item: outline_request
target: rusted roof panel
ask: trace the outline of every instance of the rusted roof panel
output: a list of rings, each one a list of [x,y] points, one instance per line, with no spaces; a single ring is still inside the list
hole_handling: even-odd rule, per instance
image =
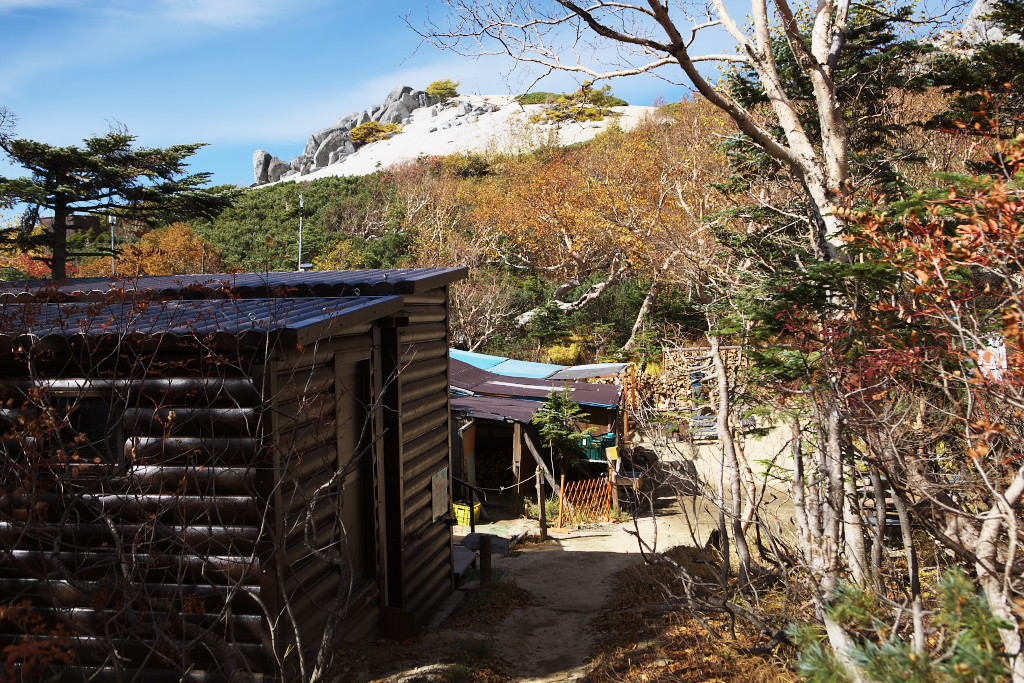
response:
[[[572,389],[572,400],[581,404],[605,407],[618,407],[620,398],[620,388],[614,385],[529,378],[510,377],[489,372],[455,359],[450,358],[450,383],[453,388],[477,395],[502,396],[521,399],[542,400],[546,399],[552,390],[559,392]]]
[[[468,267],[452,268],[390,269],[376,270],[281,272],[158,276],[147,276],[134,279],[92,278],[75,278],[56,284],[49,281],[31,280],[0,284],[0,298],[20,300],[42,298],[99,298],[122,293],[127,295],[144,294],[157,298],[181,298],[188,299],[230,297],[249,299],[272,297],[378,296],[420,293],[450,284],[466,277]]]
[[[483,396],[451,396],[451,407],[453,412],[479,419],[508,422],[530,423],[538,410],[543,406],[543,402],[510,398]]]

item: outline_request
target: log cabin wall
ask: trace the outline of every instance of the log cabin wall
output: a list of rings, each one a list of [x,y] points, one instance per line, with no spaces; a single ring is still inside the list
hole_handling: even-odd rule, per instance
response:
[[[74,636],[75,668],[65,671],[65,681],[95,676],[95,680],[226,680],[235,669],[261,680],[299,680],[315,665],[325,637],[362,638],[381,631],[384,606],[384,521],[391,518],[410,531],[400,538],[398,597],[420,624],[451,591],[450,526],[431,517],[430,476],[449,462],[447,439],[437,436],[448,428],[447,389],[446,339],[430,344],[438,328],[414,324],[402,328],[365,325],[301,348],[279,352],[268,363],[219,355],[216,373],[182,364],[180,377],[117,382],[117,389],[95,377],[49,378],[43,382],[57,397],[102,399],[106,413],[123,415],[116,428],[124,446],[109,464],[83,463],[80,481],[96,490],[71,497],[77,520],[69,527],[56,521],[67,509],[66,500],[43,497],[54,524],[32,524],[35,545],[16,542],[10,557],[0,559],[0,586],[59,620],[71,615],[84,626],[98,627],[109,612],[181,614],[203,629],[215,647],[181,633],[161,659],[147,656],[169,632],[154,623],[151,638],[139,639],[137,629],[124,634],[118,666],[106,666],[110,638]],[[408,484],[395,498],[385,499],[380,424],[404,435],[398,459]],[[397,376],[380,370],[382,335],[401,341],[403,363]],[[385,383],[403,396],[402,411],[389,410],[379,396]],[[37,405],[2,412],[9,426],[23,413],[39,413]],[[49,546],[60,535],[68,550],[54,559]],[[128,606],[118,587],[129,581],[137,590]],[[22,397],[30,384],[21,378],[5,384]],[[97,597],[119,603],[96,611]],[[147,371],[180,363],[145,362]],[[17,501],[4,497],[7,512],[16,512]],[[83,544],[98,545],[99,551],[83,556]],[[121,571],[125,555],[132,557],[132,571]],[[0,637],[14,643],[21,634],[9,631]]]
[[[276,525],[267,551],[275,570],[263,577],[273,622],[284,623],[274,646],[283,668],[285,680],[302,679],[317,665],[321,649],[340,638],[355,639],[366,637],[378,630],[382,619],[381,518],[383,500],[379,493],[380,451],[374,448],[374,420],[373,363],[377,360],[375,328],[369,325],[280,355],[270,366],[265,403],[270,407],[274,477],[266,497],[276,511],[272,516]]]
[[[312,343],[232,349],[229,332],[216,333],[226,347],[213,349],[178,338],[178,346],[134,347],[124,336],[113,349],[46,350],[31,375],[18,351],[0,358],[0,378],[5,395],[0,417],[5,433],[3,466],[15,479],[26,457],[19,449],[27,443],[37,457],[29,496],[5,487],[0,493],[0,584],[10,605],[24,605],[25,619],[0,621],[0,645],[41,644],[63,669],[63,680],[224,681],[239,672],[255,680],[298,680],[320,664],[316,652],[333,640],[419,627],[452,591],[451,528],[433,513],[432,476],[450,469],[447,284],[462,275],[455,271],[440,274],[441,284],[402,292],[403,308],[365,323],[336,325],[316,318],[309,324],[329,331]],[[46,458],[53,445],[17,420],[37,418],[52,394],[80,416],[106,416],[108,458],[57,466]],[[396,293],[401,284],[377,285],[375,294]]]
[[[42,373],[32,383],[10,373],[16,363],[5,357],[4,412],[8,438],[5,442],[5,489],[2,502],[0,584],[8,603],[22,605],[25,619],[0,622],[0,645],[36,646],[65,666],[60,680],[225,680],[230,671],[245,672],[258,681],[275,668],[266,648],[261,532],[267,522],[261,483],[268,469],[262,461],[260,442],[264,416],[258,361],[222,353],[215,364],[204,364],[180,350],[153,358],[137,357],[138,369],[159,378],[108,379],[82,361],[58,365],[44,357],[33,369]],[[49,409],[68,417],[110,415],[97,442],[78,444],[79,452],[62,462],[45,456],[55,445],[30,436]],[[8,486],[17,478],[30,486],[19,491]],[[36,468],[11,471],[32,462]],[[97,424],[74,425],[88,431]]]

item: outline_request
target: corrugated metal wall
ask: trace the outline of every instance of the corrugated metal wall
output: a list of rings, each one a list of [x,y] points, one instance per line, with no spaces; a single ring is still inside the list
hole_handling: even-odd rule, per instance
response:
[[[448,348],[447,287],[415,296],[407,296],[404,312],[408,314],[408,325],[399,329],[402,433],[404,460],[404,490],[405,600],[405,608],[424,619],[453,591],[452,542],[451,527],[443,520],[434,520],[431,511],[431,476],[443,469],[450,471],[450,414],[448,384]],[[443,381],[444,391],[437,390]]]

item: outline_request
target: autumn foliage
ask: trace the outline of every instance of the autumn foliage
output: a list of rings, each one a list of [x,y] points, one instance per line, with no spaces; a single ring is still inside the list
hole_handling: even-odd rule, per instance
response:
[[[170,226],[146,233],[137,242],[123,246],[117,259],[118,275],[130,277],[149,275],[167,275],[212,272],[223,272],[224,266],[215,248],[195,232],[189,224],[175,223]],[[79,276],[88,277],[111,275],[111,259],[102,257],[88,260],[79,268]]]
[[[861,596],[823,612],[833,620],[831,636],[841,626],[852,636],[836,657],[849,657],[840,667],[851,680],[855,665],[865,669],[864,680],[879,680],[868,670],[894,653],[921,655],[917,669],[940,665],[949,656],[927,635],[942,627],[944,616],[926,617],[923,605],[930,599],[918,558],[920,539],[911,534],[911,524],[945,552],[934,564],[966,568],[983,597],[986,640],[975,644],[956,671],[969,680],[995,680],[1024,671],[1021,658],[983,657],[984,652],[1019,653],[1021,645],[1019,605],[1024,604],[1018,547],[1024,480],[1024,379],[1022,357],[1024,306],[1024,194],[1024,136],[997,146],[990,164],[1001,172],[981,177],[947,176],[948,186],[894,202],[879,194],[860,204],[853,198],[840,212],[850,226],[847,238],[848,262],[808,264],[799,278],[778,278],[769,290],[776,300],[760,309],[755,328],[775,336],[762,336],[761,369],[776,382],[776,405],[828,435],[822,452],[833,459],[835,470],[851,482],[875,477],[878,494],[890,499],[898,516],[907,566],[885,560],[883,529],[847,528],[842,558],[849,565],[851,589],[836,583],[837,595]],[[865,603],[905,589],[914,615],[912,633],[884,652],[874,652],[858,633]],[[835,480],[856,514],[873,490],[846,485],[841,478]],[[804,642],[805,651],[819,670],[833,657]],[[807,537],[803,552],[814,561],[818,546]],[[793,483],[811,490],[813,485],[796,476]]]
[[[42,680],[51,665],[60,663],[69,664],[73,661],[73,649],[71,636],[63,624],[49,624],[27,599],[14,604],[0,604],[0,622],[7,622],[14,625],[23,632],[22,636],[0,648],[0,655],[3,659],[0,670],[0,681]]]
[[[41,260],[37,259],[30,253],[23,253],[19,254],[0,254],[0,279],[9,280],[28,278],[33,279],[44,279],[50,276],[50,268]],[[69,266],[69,272],[73,276],[77,274],[77,269],[73,266]]]

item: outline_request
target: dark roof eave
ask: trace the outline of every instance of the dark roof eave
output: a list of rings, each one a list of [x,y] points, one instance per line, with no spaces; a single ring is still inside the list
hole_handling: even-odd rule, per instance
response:
[[[112,311],[73,302],[30,304],[8,304],[7,312],[16,306],[26,312],[20,317],[14,315],[1,323],[8,329],[0,330],[0,350],[32,349],[37,350],[65,350],[79,348],[106,348],[128,342],[133,348],[151,351],[193,347],[197,344],[222,350],[246,351],[308,345],[321,339],[346,333],[347,329],[358,328],[402,311],[404,302],[403,296],[304,299],[291,299],[278,306],[267,300],[254,301],[215,299],[192,301],[167,300],[163,303],[137,309],[139,325],[103,324],[87,328],[77,327],[75,315],[82,311],[95,320],[105,319],[123,321],[123,311],[115,306]],[[39,330],[16,328],[30,322]],[[42,324],[49,318],[57,322],[48,327]],[[223,320],[225,309],[233,318]],[[60,317],[61,310],[69,310],[64,317]],[[148,319],[140,318],[147,313],[153,316]]]
[[[466,265],[461,267],[450,268],[441,273],[428,274],[418,277],[405,279],[396,286],[396,292],[402,294],[418,294],[463,280],[468,277],[469,269]]]
[[[0,301],[19,302],[30,300],[63,301],[68,300],[105,300],[114,296],[128,299],[149,298],[153,299],[254,298],[318,298],[339,296],[377,296],[418,294],[457,282],[468,275],[468,266],[447,268],[391,269],[380,270],[284,272],[158,276],[144,276],[132,281],[103,278],[71,279],[61,283],[37,280],[6,283],[0,284]]]

